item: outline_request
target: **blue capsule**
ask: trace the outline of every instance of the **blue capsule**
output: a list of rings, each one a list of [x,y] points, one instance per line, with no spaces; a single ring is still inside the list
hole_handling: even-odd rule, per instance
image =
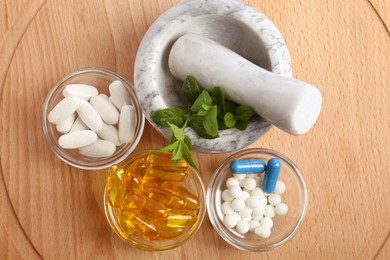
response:
[[[266,165],[264,161],[263,160],[253,159],[249,159],[247,160],[236,160],[232,162],[231,161],[230,168],[231,172],[236,173],[261,173],[265,171]]]
[[[265,172],[262,186],[262,190],[267,193],[272,193],[275,189],[276,185],[281,169],[282,166],[280,160],[275,158],[271,158],[267,163]]]

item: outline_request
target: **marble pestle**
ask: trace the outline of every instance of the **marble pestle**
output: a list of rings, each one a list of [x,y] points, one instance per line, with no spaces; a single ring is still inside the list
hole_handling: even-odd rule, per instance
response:
[[[319,116],[322,104],[322,99],[320,91],[315,87],[307,83],[297,80],[277,75],[262,68],[247,60],[241,56],[216,42],[196,34],[186,34],[178,39],[174,44],[169,55],[169,67],[172,74],[177,78],[183,80],[189,75],[194,76],[203,87],[208,90],[217,85],[222,87],[227,98],[237,103],[249,105],[261,116],[277,127],[293,135],[300,135],[304,134],[312,128]]]

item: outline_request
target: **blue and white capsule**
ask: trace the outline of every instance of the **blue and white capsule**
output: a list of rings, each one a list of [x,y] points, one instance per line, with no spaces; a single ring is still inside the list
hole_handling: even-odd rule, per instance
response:
[[[266,167],[262,186],[262,190],[266,193],[271,193],[275,190],[276,184],[278,180],[282,165],[280,160],[276,158],[273,158],[268,161]]]
[[[265,172],[266,165],[264,161],[263,160],[253,159],[248,159],[246,160],[235,160],[231,162],[230,167],[231,172],[236,173],[246,173],[244,174],[252,173],[256,174]]]

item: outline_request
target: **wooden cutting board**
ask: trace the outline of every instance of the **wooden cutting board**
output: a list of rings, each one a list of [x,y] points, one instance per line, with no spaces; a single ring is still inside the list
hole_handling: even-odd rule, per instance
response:
[[[283,247],[267,253],[249,253],[236,250],[223,241],[213,229],[207,217],[198,233],[189,241],[179,248],[163,252],[144,252],[126,245],[110,229],[103,213],[103,191],[105,183],[105,171],[84,171],[75,169],[65,164],[54,155],[45,141],[41,125],[42,104],[50,88],[63,76],[76,69],[91,66],[103,67],[116,71],[132,81],[134,60],[138,46],[145,32],[159,15],[180,1],[94,0],[0,0],[0,137],[0,258],[91,259],[99,258],[162,259],[257,259],[261,258],[284,259],[355,259],[390,258],[390,188],[390,79],[390,4],[388,0],[322,1],[298,0],[294,1],[272,0],[259,1],[244,0],[267,15],[281,31],[285,38],[291,53],[294,77],[317,85],[323,95],[323,110],[315,127],[306,136],[294,137],[274,128],[252,146],[274,149],[286,155],[294,161],[304,174],[309,190],[309,208],[306,220],[298,235]],[[195,160],[199,163],[203,180],[207,183],[215,169],[228,154],[214,155],[194,153]],[[137,150],[162,146],[168,143],[147,123],[145,131]]]

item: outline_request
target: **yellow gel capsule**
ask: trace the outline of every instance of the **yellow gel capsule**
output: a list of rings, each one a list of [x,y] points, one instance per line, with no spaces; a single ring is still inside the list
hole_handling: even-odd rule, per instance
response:
[[[126,192],[131,192],[134,190],[143,190],[142,177],[136,172],[138,171],[127,171],[125,175],[125,178]]]
[[[136,172],[142,179],[146,173],[147,166],[146,162],[144,158],[139,158],[135,160],[126,168],[126,171]]]
[[[168,181],[164,181],[161,185],[162,188],[170,191],[182,197],[186,200],[186,205],[185,209],[190,210],[195,210],[199,209],[200,205],[199,204],[199,198],[189,190],[185,187],[180,184],[180,183]]]
[[[178,169],[181,168],[187,169],[189,168],[189,164],[182,158],[180,162],[176,164],[172,162],[172,154],[168,153],[160,154],[152,153],[147,156],[146,161],[151,167],[166,168]]]
[[[176,181],[179,182],[185,181],[187,178],[187,172],[186,170],[182,171],[171,171],[161,168],[154,168],[150,167],[147,169],[146,176],[145,174],[146,179],[155,178],[162,180]]]
[[[197,214],[193,211],[180,209],[172,209],[167,211],[167,215],[164,219],[166,226],[171,227],[187,227],[192,225],[196,222],[197,218]]]
[[[151,220],[146,216],[139,212],[138,212],[126,210],[122,211],[122,216],[123,220],[128,226],[132,227],[141,233],[142,233],[145,239],[154,239],[158,237],[159,236],[159,232],[154,224],[152,220]]]
[[[110,168],[109,173],[107,177],[107,183],[106,187],[107,197],[108,201],[111,206],[116,208],[120,207],[121,204],[125,196],[125,187],[124,176],[124,172],[122,168],[116,165],[114,165]]]
[[[162,218],[166,216],[166,210],[164,206],[160,203],[146,197],[140,194],[139,194],[133,193],[135,194],[127,194],[124,199],[123,206],[124,209],[136,210],[141,213],[151,218]]]
[[[167,190],[161,188],[156,185],[157,186],[148,187],[144,190],[150,199],[154,200],[163,204],[165,207],[170,208],[180,209],[185,208],[186,204],[186,200],[182,197],[180,195],[176,194],[171,191]]]
[[[164,222],[158,221],[155,224],[156,227],[159,232],[159,236],[158,239],[173,238],[177,237],[183,234],[186,230],[186,228],[182,227],[171,227],[167,226]]]

